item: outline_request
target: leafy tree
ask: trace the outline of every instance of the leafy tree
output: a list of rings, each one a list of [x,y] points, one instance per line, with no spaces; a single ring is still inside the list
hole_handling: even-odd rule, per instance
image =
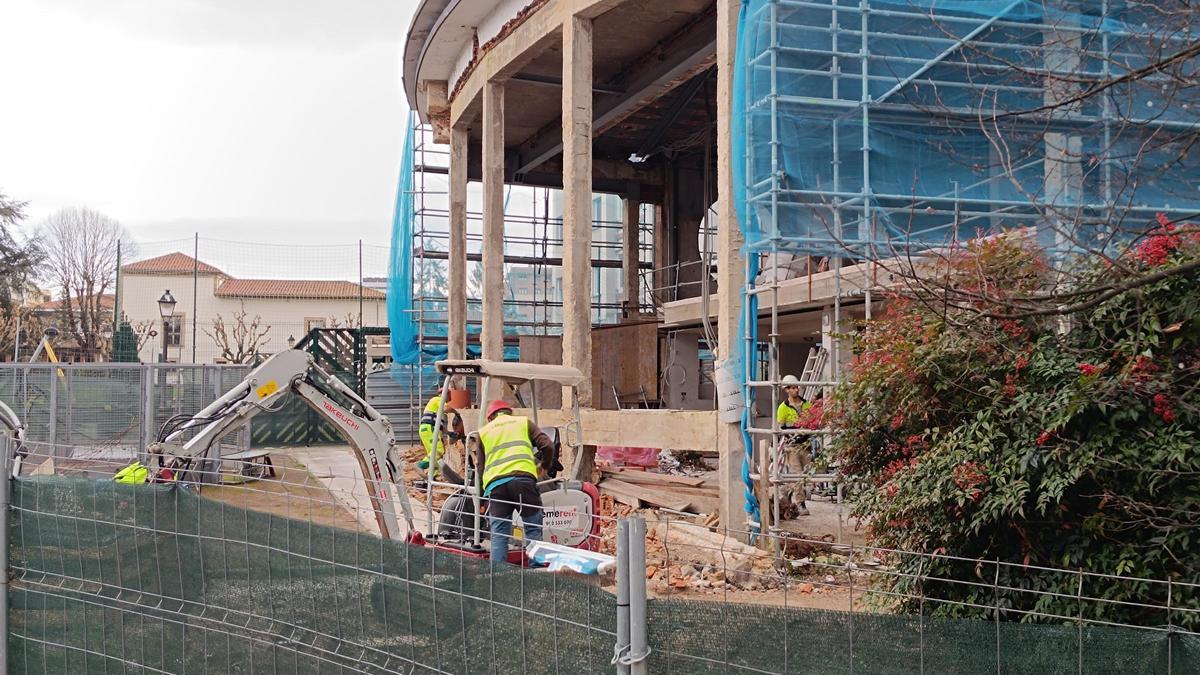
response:
[[[25,218],[25,202],[13,200],[0,191],[0,313],[6,318],[11,318],[30,281],[36,275],[37,267],[46,259],[43,251],[34,240],[22,243],[17,240],[13,232]]]
[[[112,344],[112,362],[128,362],[135,363],[139,361],[138,354],[138,338],[131,325],[128,321],[121,321],[113,337]]]
[[[1001,587],[1041,591],[1000,590],[1001,607],[1074,618],[1081,610],[1088,619],[1166,624],[1165,612],[1116,602],[1078,604],[1079,577],[1033,566],[1075,569],[1158,580],[1193,581],[1200,564],[1200,386],[1200,236],[1190,224],[1179,227],[1160,217],[1159,227],[1127,249],[1118,263],[1134,271],[1138,286],[1122,287],[1110,261],[1092,258],[1069,265],[1086,288],[1114,287],[1068,313],[1070,331],[1060,319],[1062,297],[1046,296],[1042,313],[1031,299],[1059,273],[1040,250],[1020,236],[1003,236],[950,253],[925,272],[956,289],[954,299],[919,288],[892,299],[884,316],[866,326],[848,382],[837,389],[824,417],[833,434],[833,447],[850,479],[864,486],[854,510],[867,521],[873,544],[889,549],[944,554],[950,557],[895,556],[900,575],[886,577],[885,586],[908,597],[944,598],[992,607],[996,569]],[[1083,592],[1092,597],[1166,606],[1168,585],[1089,578]],[[1200,608],[1200,594],[1175,591],[1173,607]],[[976,612],[961,605],[926,603],[925,608],[945,615]],[[1200,615],[1174,613],[1174,624],[1200,629]],[[930,577],[974,581],[976,585],[929,582]],[[1013,297],[1021,297],[1022,318],[1012,318]],[[898,608],[916,611],[918,600],[900,600]],[[1016,563],[1012,568],[986,565],[994,560]],[[1013,613],[1007,618],[1033,620],[1033,616]]]

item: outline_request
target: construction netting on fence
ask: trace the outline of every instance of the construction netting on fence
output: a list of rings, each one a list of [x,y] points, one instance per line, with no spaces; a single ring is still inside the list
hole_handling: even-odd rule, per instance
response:
[[[1127,627],[1026,624],[1009,621],[995,622],[973,619],[956,619],[692,601],[675,599],[649,601],[650,673],[799,672],[846,673],[1064,673],[1140,673],[1195,672],[1200,666],[1200,637],[1188,635],[1182,636]]]
[[[123,485],[57,476],[14,481],[11,537],[12,607],[9,618],[12,672],[104,672],[128,668],[169,673],[500,672],[597,672],[607,669],[612,656],[615,609],[613,596],[588,583],[508,566],[497,572],[477,560],[362,534],[237,508],[172,487]]]
[[[126,485],[54,475],[13,480],[10,533],[11,607],[9,614],[9,672],[319,673],[448,672],[590,673],[611,671],[615,644],[620,642],[619,606],[608,577],[592,580],[505,565],[495,568],[477,559],[376,537],[368,533],[239,507],[208,495],[162,485]],[[685,528],[658,537],[671,548],[627,557],[631,582],[705,560],[740,587],[772,584],[771,598],[726,587],[724,591],[651,587],[642,631],[650,648],[647,667],[653,673],[779,672],[884,673],[955,672],[1059,672],[1182,673],[1200,670],[1200,634],[1170,629],[1170,606],[1164,626],[1105,625],[1086,618],[1091,604],[1108,600],[1080,596],[1079,618],[1022,622],[1031,616],[1007,610],[1002,590],[993,609],[957,606],[972,618],[945,616],[931,606],[915,614],[863,610],[872,572],[843,563],[822,569],[837,579],[816,586],[744,565],[747,546],[730,543],[708,550],[703,542],[720,540]],[[813,601],[839,603],[844,610],[812,606]]]

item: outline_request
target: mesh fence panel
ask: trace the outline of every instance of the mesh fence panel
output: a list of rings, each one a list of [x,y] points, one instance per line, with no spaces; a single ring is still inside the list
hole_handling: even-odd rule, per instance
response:
[[[132,667],[149,672],[244,672],[315,673],[418,671],[449,672],[597,672],[608,668],[615,628],[615,600],[592,585],[555,575],[532,573],[512,566],[496,572],[477,560],[351,532],[236,508],[182,490],[55,477],[16,481],[13,493],[12,562],[14,580],[10,621],[11,668],[16,672],[95,672]]]
[[[970,672],[1037,673],[1068,672],[1117,673],[1197,672],[1200,667],[1200,639],[1194,636],[1124,627],[1030,624],[824,610],[678,600],[649,600],[650,673],[802,672],[931,673]]]

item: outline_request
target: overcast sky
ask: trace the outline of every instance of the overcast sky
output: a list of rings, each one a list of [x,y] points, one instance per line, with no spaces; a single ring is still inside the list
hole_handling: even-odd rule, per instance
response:
[[[31,224],[66,205],[89,205],[121,221],[141,241],[187,238],[197,230],[202,237],[261,242],[308,243],[364,241],[382,246],[388,243],[406,116],[400,80],[400,50],[416,0],[2,0],[0,8],[0,192],[30,202]]]

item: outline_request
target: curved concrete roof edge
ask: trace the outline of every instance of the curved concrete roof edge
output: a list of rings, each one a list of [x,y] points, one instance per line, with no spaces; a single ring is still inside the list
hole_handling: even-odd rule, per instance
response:
[[[414,14],[407,33],[403,53],[402,76],[403,85],[410,109],[419,111],[417,100],[417,75],[430,39],[436,32],[448,7],[458,4],[456,0],[422,0]]]

